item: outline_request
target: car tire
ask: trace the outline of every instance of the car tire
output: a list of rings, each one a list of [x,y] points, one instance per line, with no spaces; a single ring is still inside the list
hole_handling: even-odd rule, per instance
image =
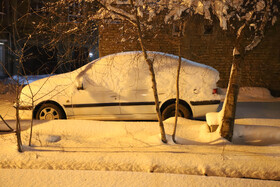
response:
[[[162,120],[168,119],[168,118],[176,116],[175,115],[175,108],[176,104],[174,103],[167,106],[167,107],[163,109],[162,114]],[[189,118],[187,119],[191,118],[191,113],[188,108],[187,109],[184,105],[180,104],[178,106],[178,117]]]
[[[36,113],[36,119],[41,120],[48,120],[61,119],[65,119],[65,116],[61,108],[56,105],[51,103],[46,103],[48,104],[43,104],[38,110]]]

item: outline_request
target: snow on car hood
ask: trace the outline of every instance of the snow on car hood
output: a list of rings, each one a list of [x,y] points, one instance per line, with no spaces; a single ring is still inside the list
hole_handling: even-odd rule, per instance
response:
[[[70,94],[65,91],[65,89],[72,85],[74,81],[73,76],[75,75],[72,73],[66,73],[64,74],[56,75],[37,80],[25,86],[22,90],[20,96],[20,105],[23,106],[31,106],[32,104],[32,99],[35,104],[41,100],[44,100],[44,98],[47,98],[47,100],[57,97],[61,95]]]

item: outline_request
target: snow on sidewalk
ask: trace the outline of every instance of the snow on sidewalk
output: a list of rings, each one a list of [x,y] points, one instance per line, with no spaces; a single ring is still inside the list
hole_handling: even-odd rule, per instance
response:
[[[167,187],[180,186],[180,187],[187,186],[197,186],[201,187],[216,186],[225,186],[232,187],[230,186],[247,187],[264,187],[262,186],[279,187],[280,182],[276,181],[265,181],[253,179],[223,178],[225,177],[211,177],[190,175],[159,173],[128,172],[110,171],[67,170],[48,170],[8,169],[0,169],[0,185],[8,187],[12,186],[23,187],[31,186],[34,187],[64,186],[71,187],[96,186],[94,187],[104,186],[108,187],[115,186],[113,187],[124,186],[134,187],[161,186]]]
[[[266,133],[274,132],[275,136],[271,137],[268,145],[262,146],[234,145],[219,137],[217,133],[210,133],[207,124],[201,121],[197,121],[180,118],[178,122],[177,141],[180,144],[174,144],[169,137],[169,144],[163,144],[160,140],[159,131],[157,122],[109,122],[82,120],[36,121],[33,131],[32,147],[28,147],[29,130],[23,131],[22,135],[25,153],[17,153],[15,134],[6,134],[0,136],[0,168],[39,169],[76,170],[89,170],[128,171],[153,173],[165,173],[216,176],[242,178],[252,178],[276,180],[280,180],[280,153],[278,136],[280,131],[279,126],[269,126],[260,128],[250,125],[250,128],[239,128],[237,134],[242,135],[241,140],[246,140],[247,134],[251,143],[260,138],[266,138],[258,133],[254,136],[245,130],[250,131],[255,128],[255,132],[266,129]],[[172,118],[164,122],[168,134],[172,131]],[[240,139],[238,135],[234,139]]]

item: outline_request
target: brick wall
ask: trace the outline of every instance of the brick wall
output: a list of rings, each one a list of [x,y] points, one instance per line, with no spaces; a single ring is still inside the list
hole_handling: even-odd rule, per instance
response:
[[[199,16],[195,16],[193,19],[189,20],[186,26],[183,41],[182,52],[182,56],[186,58],[194,61],[212,66],[220,72],[220,80],[217,85],[221,87],[226,87],[228,82],[232,59],[233,41],[232,37],[229,33],[222,31],[217,23],[213,25],[212,32],[205,34],[205,26],[207,23],[204,19]],[[260,87],[266,87],[276,96],[280,96],[280,25],[278,21],[277,24],[268,30],[264,39],[255,49],[246,55],[242,72],[241,86]],[[120,22],[103,23],[99,28],[100,35],[99,44],[99,50],[100,56],[104,56],[110,54],[124,51],[141,50],[135,30],[129,23],[124,23],[120,21]],[[172,36],[172,25],[164,25],[159,28],[154,28],[146,32],[144,37],[147,50],[164,52],[177,55],[178,38],[176,36]]]

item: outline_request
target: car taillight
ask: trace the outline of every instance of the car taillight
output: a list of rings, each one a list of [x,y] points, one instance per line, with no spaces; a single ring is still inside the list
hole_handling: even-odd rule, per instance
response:
[[[213,89],[212,94],[218,94],[218,88],[214,88],[216,89]]]

